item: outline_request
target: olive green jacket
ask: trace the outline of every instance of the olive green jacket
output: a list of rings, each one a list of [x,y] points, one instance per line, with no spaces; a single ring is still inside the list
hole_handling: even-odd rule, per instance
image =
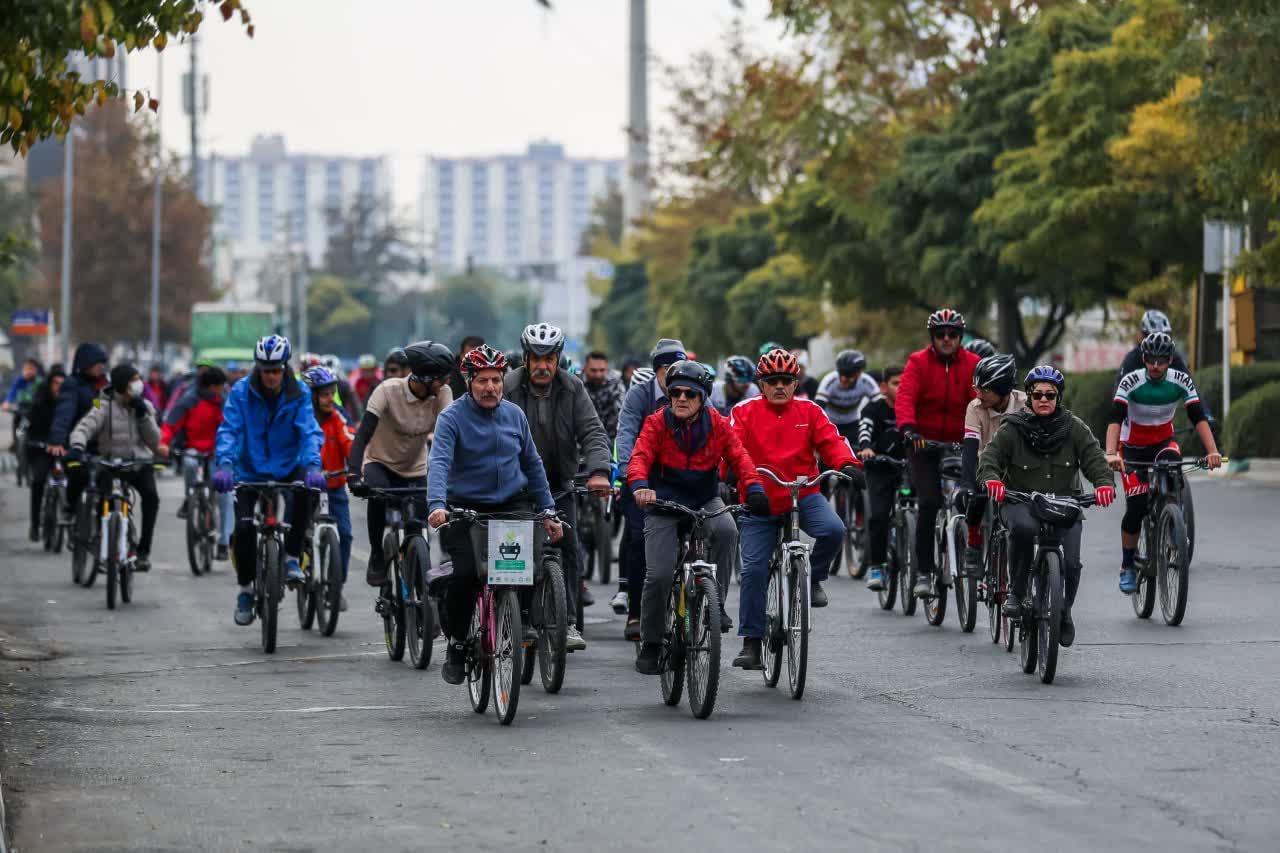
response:
[[[1114,484],[1113,473],[1097,440],[1087,425],[1073,415],[1070,435],[1054,454],[1041,454],[1032,449],[1013,425],[1006,420],[980,455],[978,470],[978,483],[993,479],[1003,481],[1007,488],[1018,491],[1034,491],[1064,495],[1077,495],[1081,493],[1079,479],[1081,474],[1096,487]]]

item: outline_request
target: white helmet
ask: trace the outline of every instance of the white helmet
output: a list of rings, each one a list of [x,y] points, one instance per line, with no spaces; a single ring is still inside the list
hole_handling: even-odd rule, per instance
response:
[[[1144,313],[1141,319],[1140,328],[1144,335],[1149,335],[1155,333],[1161,333],[1170,334],[1172,331],[1172,326],[1168,317],[1164,312],[1154,309],[1150,309]]]
[[[654,379],[655,374],[652,368],[642,366],[636,368],[633,372],[631,377],[630,386],[634,386],[644,384]]]
[[[335,372],[339,372],[341,369],[341,362],[339,356],[332,354],[327,354],[320,357],[322,365]]]
[[[526,355],[546,356],[559,353],[563,349],[565,342],[563,331],[558,327],[545,323],[527,325],[522,334],[521,339],[522,349]]]

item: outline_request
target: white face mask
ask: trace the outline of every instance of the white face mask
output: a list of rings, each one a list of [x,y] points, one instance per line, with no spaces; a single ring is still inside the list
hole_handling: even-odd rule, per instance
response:
[[[128,390],[130,395],[136,398],[143,396],[144,386],[142,379],[134,379],[129,383]]]

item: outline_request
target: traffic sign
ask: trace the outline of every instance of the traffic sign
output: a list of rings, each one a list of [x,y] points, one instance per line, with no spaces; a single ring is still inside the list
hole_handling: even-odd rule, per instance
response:
[[[12,312],[11,319],[10,334],[18,336],[39,336],[48,334],[50,327],[50,311],[46,309],[19,309]]]

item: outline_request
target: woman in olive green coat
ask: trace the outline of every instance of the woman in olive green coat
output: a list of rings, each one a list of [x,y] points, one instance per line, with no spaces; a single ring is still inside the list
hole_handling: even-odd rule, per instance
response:
[[[998,503],[1003,501],[1005,489],[1079,496],[1081,475],[1093,485],[1098,506],[1106,507],[1115,499],[1114,478],[1099,443],[1086,424],[1061,404],[1066,379],[1055,367],[1044,365],[1029,370],[1024,383],[1030,409],[1008,416],[979,459],[978,481],[986,484],[988,495]],[[1003,608],[1006,615],[1016,618],[1023,603],[1039,523],[1026,503],[1001,507],[1002,517],[1011,537],[1010,553],[1011,589]],[[1080,582],[1081,520],[1062,535],[1065,605],[1062,616],[1060,640],[1062,646],[1072,646],[1075,633],[1070,611]]]

